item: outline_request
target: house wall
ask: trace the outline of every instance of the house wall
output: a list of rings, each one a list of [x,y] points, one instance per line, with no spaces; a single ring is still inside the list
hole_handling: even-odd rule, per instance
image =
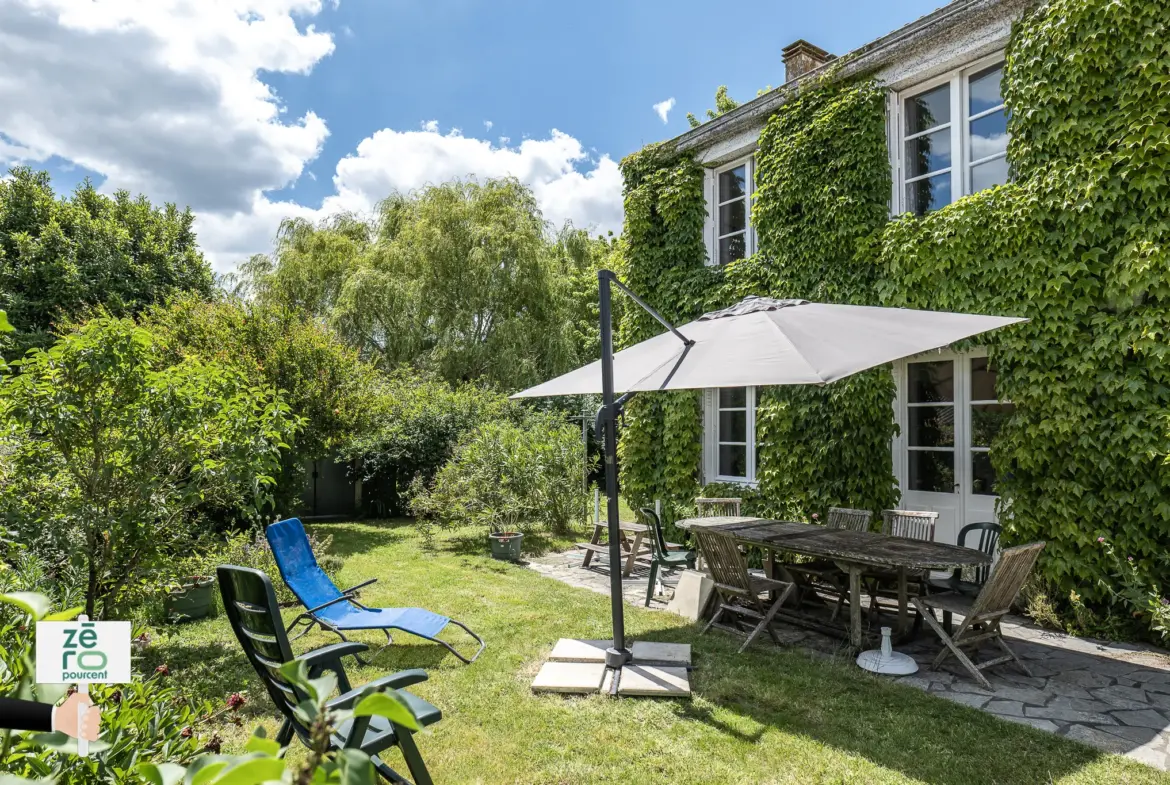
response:
[[[1003,99],[1010,108],[1012,182],[961,198],[925,216],[890,219],[889,95],[864,81],[834,80],[777,106],[756,146],[760,172],[755,202],[761,253],[726,267],[711,267],[701,240],[706,214],[703,160],[723,160],[711,133],[648,149],[626,158],[628,277],[650,302],[683,322],[752,293],[917,308],[1028,316],[1030,322],[990,335],[986,347],[1000,377],[995,386],[1015,407],[989,446],[1007,510],[1004,544],[1041,540],[1047,543],[1038,568],[1058,608],[1083,625],[1088,607],[1119,625],[1151,620],[1150,608],[1109,591],[1120,573],[1146,597],[1165,597],[1170,580],[1163,557],[1170,548],[1170,304],[1170,157],[1170,127],[1149,120],[1170,112],[1170,98],[1161,82],[1170,70],[1170,53],[1161,44],[1170,33],[1164,3],[1145,1],[1051,0],[1021,21],[1007,46],[1012,62],[1003,79]],[[878,370],[825,388],[770,388],[760,488],[743,492],[750,514],[803,516],[845,502],[875,510],[895,502],[891,453],[893,376]],[[700,461],[683,449],[703,436],[703,415],[688,421],[687,401],[666,395],[634,399],[625,434],[637,434],[637,444],[624,440],[625,487],[636,504],[663,499],[666,517],[687,511]],[[905,84],[961,63],[940,57],[916,59]],[[1004,43],[991,35],[962,50],[974,57]],[[973,346],[959,346],[968,382],[975,377]],[[623,338],[640,341],[654,325],[623,325]],[[728,114],[759,117],[758,106]],[[729,155],[743,148],[738,141],[721,147]],[[988,401],[970,391],[971,406]]]
[[[1018,3],[990,5],[981,9],[962,24],[945,29],[931,38],[919,40],[878,69],[872,76],[887,89],[886,134],[892,175],[891,216],[899,203],[896,148],[898,144],[897,111],[898,93],[977,63],[1002,56],[1015,21],[1026,6]],[[704,235],[708,264],[716,264],[717,237],[716,214],[716,180],[718,168],[751,155],[757,150],[765,119],[691,152],[704,168],[704,194],[707,210]],[[727,482],[718,473],[717,392],[708,389],[703,396],[703,443],[701,474],[704,482]],[[953,541],[958,527],[969,520],[995,518],[985,503],[969,504],[970,516],[950,509],[943,510],[944,522],[942,540]],[[899,434],[890,445],[895,476],[904,487],[907,474],[903,437]],[[904,432],[903,414],[900,393],[894,404],[895,416]],[[905,366],[898,366],[896,380],[899,391],[905,388]]]

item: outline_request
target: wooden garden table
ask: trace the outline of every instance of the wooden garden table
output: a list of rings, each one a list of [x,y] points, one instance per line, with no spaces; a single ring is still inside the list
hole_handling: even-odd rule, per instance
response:
[[[680,528],[711,527],[730,534],[743,544],[764,548],[768,553],[767,569],[770,577],[775,575],[774,551],[780,551],[830,560],[849,576],[850,612],[849,641],[859,649],[863,643],[861,620],[861,575],[868,569],[894,569],[898,575],[898,632],[905,633],[909,628],[909,601],[907,579],[909,573],[979,566],[989,564],[992,557],[976,549],[891,536],[869,531],[859,532],[810,524],[745,517],[711,517],[686,519],[675,522]]]

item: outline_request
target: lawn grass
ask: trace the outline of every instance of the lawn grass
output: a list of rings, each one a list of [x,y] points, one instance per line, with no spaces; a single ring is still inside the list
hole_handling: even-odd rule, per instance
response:
[[[368,605],[422,606],[464,621],[487,640],[488,648],[477,662],[467,667],[440,648],[402,634],[366,668],[351,663],[354,684],[403,668],[425,667],[431,680],[410,689],[441,708],[445,718],[418,740],[436,783],[956,783],[1170,783],[1170,777],[1140,764],[864,674],[845,659],[817,659],[799,650],[757,644],[743,656],[734,653],[740,642],[718,632],[699,637],[694,626],[674,615],[629,606],[625,622],[631,638],[693,643],[696,668],[692,675],[693,700],[613,699],[606,697],[533,696],[528,686],[558,637],[608,638],[609,598],[546,578],[523,567],[490,560],[483,531],[443,532],[429,550],[408,523],[321,524],[315,528],[333,535],[333,550],[346,560],[339,580],[348,585],[376,576],[380,581],[362,594]],[[256,723],[273,732],[278,725],[269,702],[222,617],[159,631],[148,664],[166,662],[173,676],[219,702],[232,691],[248,691],[241,727],[226,724],[213,730],[223,736],[225,751],[238,751]],[[334,637],[318,633],[296,642],[298,651],[335,641]],[[562,546],[569,542],[529,537],[538,548]],[[378,633],[361,638],[376,646]]]

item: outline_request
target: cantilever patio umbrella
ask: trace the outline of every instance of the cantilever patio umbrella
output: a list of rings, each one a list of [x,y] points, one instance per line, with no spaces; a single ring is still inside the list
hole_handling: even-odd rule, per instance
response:
[[[518,398],[602,393],[603,401],[596,425],[604,440],[614,645],[607,653],[607,665],[618,668],[630,659],[625,647],[620,570],[613,567],[621,562],[618,522],[615,418],[632,394],[646,391],[805,384],[823,385],[873,367],[946,346],[959,340],[1027,320],[1022,318],[888,308],[811,303],[807,301],[749,297],[735,305],[676,328],[624,286],[611,271],[600,270],[599,283],[602,359],[512,396]],[[668,329],[664,333],[613,354],[610,303],[612,282]],[[615,401],[615,391],[625,394]]]

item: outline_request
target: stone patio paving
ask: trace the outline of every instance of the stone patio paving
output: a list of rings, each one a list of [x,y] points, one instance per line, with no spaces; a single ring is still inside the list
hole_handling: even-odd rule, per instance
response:
[[[1170,653],[1152,647],[1079,638],[1038,628],[1022,618],[1014,617],[1003,623],[1004,633],[1019,656],[1027,662],[1034,675],[1028,678],[1011,665],[998,666],[986,673],[994,691],[983,690],[952,658],[938,671],[927,670],[942,644],[929,630],[898,649],[914,657],[921,667],[918,673],[897,679],[905,684],[1012,721],[1071,738],[1103,750],[1125,755],[1162,770],[1170,770]],[[531,559],[527,566],[555,580],[609,595],[609,576],[605,557],[595,558],[589,570],[581,567],[583,552],[574,550]],[[847,656],[842,640],[800,628],[788,626],[781,638],[788,644],[804,647],[823,656]],[[629,604],[644,605],[649,571],[639,567],[629,579],[623,579],[623,593]],[[664,609],[676,576],[666,575],[667,596],[652,599],[651,608]]]

